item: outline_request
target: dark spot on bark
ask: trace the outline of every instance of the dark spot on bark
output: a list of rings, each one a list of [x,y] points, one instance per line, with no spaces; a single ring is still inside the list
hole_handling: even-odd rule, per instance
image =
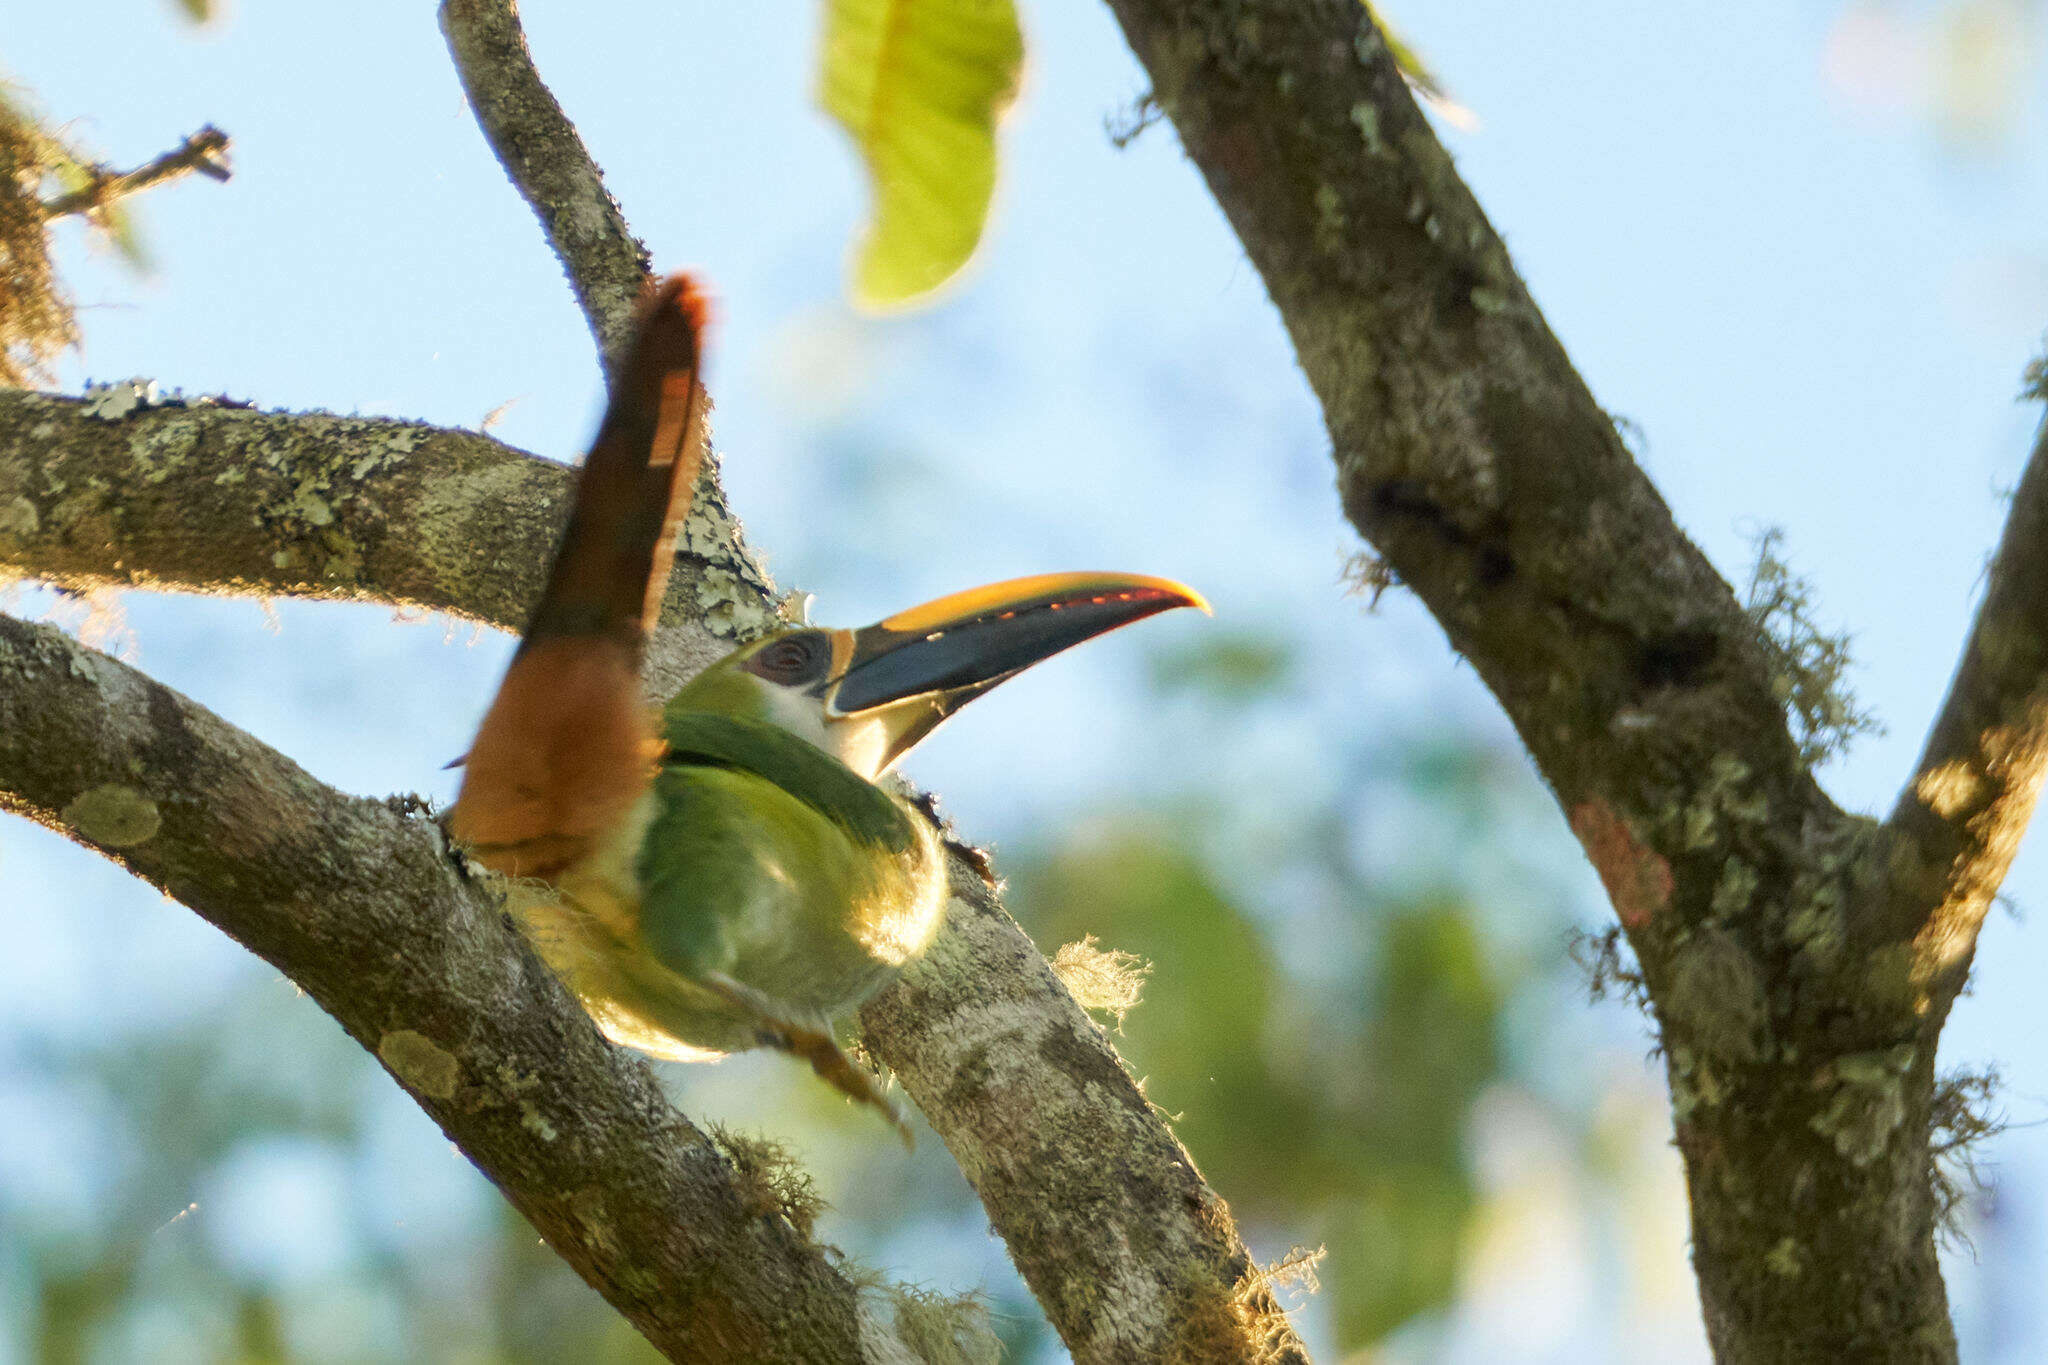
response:
[[[1423,526],[1447,546],[1472,551],[1472,580],[1482,589],[1498,588],[1515,576],[1518,567],[1512,552],[1501,541],[1506,529],[1491,517],[1476,533],[1457,523],[1420,480],[1396,476],[1376,483],[1369,492],[1367,515],[1375,525],[1397,518]]]
[[[1645,688],[1665,686],[1692,687],[1701,685],[1719,649],[1719,639],[1710,629],[1696,628],[1676,631],[1647,642],[1638,653],[1635,668],[1637,679]]]
[[[1471,302],[1473,291],[1487,285],[1486,278],[1462,262],[1453,262],[1440,272],[1437,283],[1437,301],[1439,309],[1445,318],[1462,322],[1476,316],[1478,311]]]
[[[987,1044],[978,1044],[967,1053],[956,1066],[953,1078],[943,1094],[943,1103],[949,1109],[961,1111],[971,1110],[978,1104],[990,1076],[988,1061],[989,1049]]]
[[[1375,520],[1398,518],[1422,522],[1437,530],[1447,538],[1462,543],[1465,537],[1462,529],[1456,526],[1420,480],[1403,477],[1384,479],[1372,486],[1370,497],[1370,514]]]
[[[1475,572],[1477,580],[1482,587],[1491,588],[1500,586],[1513,577],[1516,567],[1512,554],[1504,548],[1496,545],[1485,545],[1480,548],[1476,557]]]
[[[205,746],[194,740],[186,713],[177,695],[169,689],[150,683],[146,696],[146,710],[149,720],[149,731],[137,756],[145,769],[153,776],[160,774],[185,774],[188,783],[199,769],[194,759],[205,752]]]
[[[1091,1040],[1086,1040],[1063,1028],[1049,1029],[1041,1041],[1038,1051],[1042,1060],[1063,1074],[1080,1081],[1107,1087],[1114,1091],[1127,1092],[1131,1101],[1141,1106],[1143,1102],[1130,1078],[1113,1056]]]

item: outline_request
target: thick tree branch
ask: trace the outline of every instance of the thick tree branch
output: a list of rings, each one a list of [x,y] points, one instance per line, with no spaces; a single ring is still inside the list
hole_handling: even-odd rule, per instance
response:
[[[393,602],[451,612],[510,630],[525,619],[567,507],[568,471],[477,434],[386,420],[266,413],[212,404],[139,407],[126,389],[82,400],[0,391],[0,568],[77,587],[127,586]],[[965,862],[957,859],[949,925],[929,956],[863,1013],[865,1042],[899,1077],[959,1159],[1056,1328],[1081,1362],[1133,1359],[1306,1359],[1216,1197],[1123,1069],[1121,1061]],[[773,598],[706,479],[686,533],[656,646],[667,662],[661,693],[730,645],[722,638],[772,620]]]
[[[1503,246],[1418,110],[1393,60],[1357,0],[1180,5],[1162,0],[1110,0],[1164,107],[1265,280],[1325,414],[1345,508],[1496,693],[1567,811],[1591,804],[1626,822],[1666,860],[1699,845],[1682,813],[1702,791],[1717,756],[1742,760],[1745,793],[1793,822],[1831,809],[1799,760],[1754,625],[1710,563],[1679,531],[1532,303]]]
[[[1870,931],[1891,864],[1886,833],[1842,812],[1820,791],[1787,725],[1782,699],[1799,686],[1797,652],[1774,645],[1675,523],[1548,329],[1499,240],[1415,105],[1365,6],[1348,0],[1108,0],[1180,136],[1266,283],[1324,412],[1345,510],[1497,695],[1601,874],[1640,964],[1661,1031],[1692,1200],[1694,1248],[1709,1336],[1723,1360],[1952,1360],[1955,1350],[1936,1258],[1927,1133],[1940,1002],[1909,945]]]
[[[766,1201],[740,1187],[718,1149],[670,1107],[644,1063],[610,1045],[509,925],[494,894],[464,878],[434,823],[401,806],[340,794],[192,701],[48,628],[0,616],[0,804],[98,850],[194,910],[285,973],[373,1053],[560,1254],[673,1360],[892,1361],[882,1315]]]
[[[435,610],[510,630],[522,622],[566,517],[572,471],[476,433],[396,420],[265,412],[204,400],[149,401],[146,387],[123,383],[79,399],[0,389],[0,575],[32,576],[77,589],[125,587],[376,602]],[[649,653],[650,687],[661,696],[771,619],[772,584],[747,552],[708,466],[682,538],[659,633]]]
[[[609,374],[611,363],[630,340],[635,312],[650,268],[647,250],[633,235],[576,130],[535,70],[513,0],[442,0],[439,19],[449,50],[480,128],[513,183],[536,214],[588,320]]]
[[[1096,1023],[1079,1007],[982,878],[956,856],[946,927],[929,953],[859,1015],[865,1044],[896,1072],[974,1185],[1019,1270],[1080,1365],[1118,1365],[1131,1361],[1305,1363],[1308,1356],[1257,1266],[1251,1263],[1225,1202],[1206,1186],[1192,1159],[1139,1089]]]
[[[128,172],[117,172],[106,166],[88,167],[88,185],[42,204],[42,211],[46,220],[79,213],[91,214],[124,197],[195,172],[217,181],[229,180],[231,173],[226,157],[231,143],[225,133],[209,124],[185,139],[181,145]]]
[[[1939,980],[1936,997],[1944,1009],[1964,983],[1979,931],[2029,824],[2048,764],[2048,422],[2044,422],[2012,502],[1985,595],[1940,713],[1889,822],[1902,841],[1883,936],[1896,940],[1915,939],[1926,972]]]

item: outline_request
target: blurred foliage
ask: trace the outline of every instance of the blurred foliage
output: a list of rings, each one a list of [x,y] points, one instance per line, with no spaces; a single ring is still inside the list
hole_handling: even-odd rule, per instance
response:
[[[365,1201],[355,1185],[378,1162],[380,1107],[408,1105],[361,1049],[326,1018],[261,971],[237,995],[177,1026],[111,1037],[87,1047],[0,1056],[0,1083],[18,1128],[5,1149],[0,1204],[0,1357],[13,1340],[48,1365],[90,1361],[462,1360],[475,1362],[652,1361],[660,1358],[509,1210],[493,1201],[480,1204],[481,1217],[453,1238],[374,1215],[366,1205],[394,1206],[388,1189]],[[467,1166],[450,1158],[443,1175],[466,1176]]]
[[[1471,1151],[1470,1116],[1486,1092],[1519,1084],[1506,1043],[1514,1001],[1555,986],[1564,970],[1557,954],[1531,961],[1497,943],[1476,896],[1474,870],[1506,859],[1513,828],[1501,808],[1535,800],[1534,791],[1502,784],[1519,766],[1456,734],[1369,740],[1334,725],[1320,737],[1310,767],[1267,774],[1253,787],[1189,754],[1177,762],[1194,794],[1170,822],[1110,813],[1062,831],[1006,862],[1018,915],[1044,948],[1089,936],[1150,966],[1141,1002],[1123,1017],[1116,1044],[1252,1237],[1325,1245],[1322,1300],[1345,1351],[1368,1347],[1408,1324],[1445,1313],[1455,1299],[1487,1192]],[[1281,717],[1313,727],[1316,708],[1293,642],[1272,632],[1216,630],[1151,654],[1146,673],[1160,704],[1197,708],[1200,732],[1241,736]],[[1442,837],[1394,841],[1396,866],[1371,851],[1370,825],[1421,818]]]
[[[1180,648],[1157,650],[1149,657],[1148,679],[1155,692],[1200,692],[1222,703],[1247,702],[1274,691],[1287,681],[1293,658],[1285,642],[1268,634],[1240,629],[1208,631],[1208,637]]]
[[[1015,96],[1024,51],[1012,0],[826,0],[818,98],[823,108],[846,129],[866,165],[872,197],[871,220],[855,252],[853,288],[856,303],[871,309],[907,306],[931,294],[964,267],[982,237],[996,180],[996,124]]]
[[[1932,5],[1905,0],[1846,0],[1836,11],[1822,53],[1822,72],[1835,93],[1853,106],[1875,114],[1904,113],[1923,119],[1947,151],[1979,156],[2001,153],[2013,144],[2029,99],[2038,97],[2043,53],[2040,0],[1946,0]]]
[[[1477,1200],[1463,1150],[1464,1116],[1481,1089],[1499,1076],[1502,990],[1486,963],[1480,936],[1463,908],[1451,901],[1359,907],[1376,918],[1381,938],[1371,958],[1347,964],[1349,1000],[1306,997],[1283,976],[1255,918],[1221,887],[1177,831],[1128,827],[1103,830],[1019,866],[1013,879],[1019,912],[1046,943],[1094,932],[1153,965],[1143,1003],[1127,1016],[1118,1043],[1151,1099],[1176,1120],[1176,1131],[1247,1224],[1287,1227],[1330,1250],[1320,1270],[1348,1345],[1370,1343],[1416,1314],[1443,1308],[1452,1298],[1462,1237]]]

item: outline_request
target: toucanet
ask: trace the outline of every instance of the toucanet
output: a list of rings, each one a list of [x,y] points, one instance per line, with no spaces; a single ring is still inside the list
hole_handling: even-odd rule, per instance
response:
[[[946,904],[946,857],[928,814],[879,782],[897,761],[963,705],[1034,664],[1087,639],[1168,609],[1207,606],[1195,591],[1166,579],[1110,573],[1055,573],[968,589],[856,630],[790,626],[743,646],[702,671],[657,714],[642,701],[641,660],[705,448],[707,404],[701,377],[706,306],[692,280],[678,274],[651,293],[578,483],[576,501],[542,596],[471,748],[449,830],[476,861],[515,880],[507,897],[539,951],[614,1041],[663,1058],[697,1061],[765,1044],[797,1055],[848,1095],[881,1108],[908,1137],[899,1108],[834,1039],[833,1022],[871,997],[931,943]]]

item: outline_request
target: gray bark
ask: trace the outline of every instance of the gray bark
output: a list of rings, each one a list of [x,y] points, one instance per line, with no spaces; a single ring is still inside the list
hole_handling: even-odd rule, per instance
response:
[[[119,586],[396,602],[512,629],[527,616],[566,511],[571,471],[477,434],[390,420],[268,413],[210,403],[130,407],[119,390],[83,400],[0,390],[0,568],[80,589]],[[1306,1358],[1218,1198],[1137,1088],[1100,1029],[1082,1013],[967,859],[956,858],[949,925],[931,954],[862,1015],[864,1043],[900,1077],[982,1196],[993,1224],[1078,1361],[1235,1359],[1258,1342],[1274,1361]],[[685,533],[649,663],[657,696],[775,617],[775,600],[708,473]],[[81,782],[23,803],[22,810],[79,837],[62,812],[93,784]],[[411,887],[382,905],[389,925],[414,914],[428,892]],[[0,792],[23,793],[32,774],[0,752]],[[635,1236],[620,1235],[615,1251],[630,1265],[659,1264]],[[689,1352],[642,1320],[632,1299],[612,1298],[664,1350]],[[270,959],[347,1023],[349,1019],[300,976],[304,964]],[[583,1184],[633,1190],[643,1178],[591,1173]],[[208,716],[266,763],[287,761]],[[659,1166],[666,1137],[647,1129],[644,1159]],[[249,915],[298,913],[282,900],[248,907]],[[502,1110],[482,1121],[518,1131],[520,1114]],[[617,1285],[569,1258],[609,1298]],[[532,1137],[513,1130],[496,1138],[515,1147]],[[449,1135],[484,1166],[464,1132]],[[222,923],[245,943],[257,932]],[[767,1300],[732,1312],[766,1314]],[[207,905],[171,890],[211,919]],[[619,1160],[638,1138],[619,1138]]]
[[[1810,753],[1788,727],[1783,698],[1817,685],[1785,642],[1774,641],[1682,533],[1549,331],[1499,239],[1416,107],[1365,7],[1352,0],[1109,0],[1164,109],[1262,276],[1325,414],[1344,510],[1497,695],[1603,879],[1638,963],[1663,1046],[1690,1191],[1695,1256],[1709,1336],[1721,1360],[1953,1360],[1955,1346],[1938,1266],[1929,1134],[1937,1035],[2042,777],[2042,459],[2022,490],[1982,619],[1920,769],[1887,826],[1841,812],[1813,781]]]
[[[748,1191],[710,1140],[670,1107],[645,1064],[610,1045],[508,923],[496,892],[465,876],[435,824],[411,807],[341,794],[186,698],[46,627],[0,617],[0,805],[99,851],[212,922],[295,981],[372,1053],[555,1249],[662,1350],[677,1360],[901,1360],[863,1340],[864,1320],[878,1314],[770,1201]]]

